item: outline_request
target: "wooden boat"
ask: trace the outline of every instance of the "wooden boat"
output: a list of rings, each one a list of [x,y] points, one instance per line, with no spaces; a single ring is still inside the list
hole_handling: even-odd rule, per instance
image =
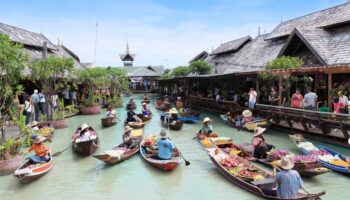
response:
[[[107,154],[93,155],[93,157],[106,163],[107,164],[117,164],[122,162],[130,158],[139,152],[140,148],[140,145],[139,145],[142,140],[142,135],[143,129],[138,129],[136,130],[132,130],[131,134],[134,142],[136,145],[135,147],[124,152],[124,154],[120,157],[113,157]],[[123,143],[113,148],[112,150],[117,148],[123,145]]]
[[[150,103],[150,100],[149,99],[145,100],[145,99],[140,102],[142,103],[148,103],[146,104]]]
[[[127,122],[125,119],[124,124],[125,125],[127,125],[135,129],[140,129],[144,127],[145,125],[145,123],[141,122]]]
[[[32,161],[28,160],[20,167],[15,171],[13,175],[18,178],[23,182],[28,182],[39,178],[45,174],[52,169],[53,165],[53,161],[51,153],[51,148],[49,151],[49,159],[46,163],[34,164],[33,165]]]
[[[263,127],[265,128],[269,126],[269,124],[267,120],[265,119],[261,119],[246,123],[242,126],[237,126],[235,122],[231,119],[228,119],[227,115],[223,114],[219,116],[221,117],[220,118],[225,121],[231,126],[238,129],[243,129],[247,131],[254,131],[255,128],[259,126],[259,127]]]
[[[320,166],[316,165],[317,167],[309,169],[301,168],[299,168],[295,166],[293,169],[299,172],[300,175],[304,177],[311,177],[323,174],[329,172],[329,170]],[[256,159],[257,162],[264,164],[268,166],[273,167],[272,163],[273,162],[268,159]],[[314,163],[309,163],[312,164]],[[295,165],[297,165],[296,163]]]
[[[179,130],[181,129],[183,125],[183,121],[179,120],[176,120],[169,124],[168,124],[161,120],[161,122],[164,127],[168,127],[172,130]]]
[[[340,159],[338,161],[342,163],[336,164],[332,163],[325,160],[320,156],[318,156],[320,163],[325,167],[339,173],[350,176],[350,169],[349,171],[350,164],[347,158],[343,155],[342,154],[323,146],[314,146],[314,151],[322,151],[334,157],[336,156]],[[301,143],[310,143],[308,144],[313,145],[312,143],[307,141],[303,136],[299,134],[294,134],[296,135],[289,135],[292,140],[293,140],[304,155],[312,155],[312,151],[308,150],[301,146]]]
[[[182,159],[181,158],[179,155],[175,157],[171,157],[173,158],[169,160],[160,160],[152,159],[152,158],[148,156],[147,151],[145,146],[143,146],[145,138],[144,138],[140,145],[140,152],[143,159],[148,163],[154,167],[158,168],[165,171],[173,171],[180,163]]]
[[[81,141],[78,139],[73,140],[72,143],[72,147],[74,151],[84,156],[89,156],[96,152],[96,151],[100,144],[100,141],[98,136],[97,134],[95,135],[90,136],[90,140],[86,141]]]
[[[226,178],[231,182],[236,185],[249,192],[266,199],[279,200],[280,198],[273,196],[266,195],[263,191],[265,189],[271,189],[276,187],[271,174],[255,165],[252,164],[248,161],[240,157],[235,157],[244,167],[258,169],[265,178],[266,182],[265,183],[256,181],[251,181],[247,180],[240,176],[231,174],[229,170],[228,170],[220,164],[220,158],[225,156],[229,157],[229,155],[225,154],[220,150],[216,151],[217,147],[208,149],[210,159],[219,172]],[[320,198],[326,192],[321,192],[316,194],[310,194],[298,193],[296,200],[315,200]],[[215,154],[219,152],[220,157]]]
[[[152,114],[151,114],[146,117],[145,115],[141,114],[137,114],[137,115],[143,122],[148,121],[152,118]]]
[[[138,107],[134,104],[135,105],[127,104],[126,109],[128,110],[131,109],[129,110],[134,110]]]
[[[117,121],[115,117],[105,117],[107,118],[102,118],[101,121],[103,127],[109,127],[114,125],[117,124]]]
[[[200,119],[197,117],[179,117],[177,118],[185,123],[195,123]]]
[[[179,112],[180,116],[183,117],[199,117],[201,113],[200,111],[196,111],[191,109],[187,109],[187,111],[183,112]]]

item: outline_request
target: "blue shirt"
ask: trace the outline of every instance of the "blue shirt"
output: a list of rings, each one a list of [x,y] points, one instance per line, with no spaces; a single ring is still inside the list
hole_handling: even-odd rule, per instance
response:
[[[168,139],[160,139],[160,141],[159,139],[157,143],[158,145],[158,157],[162,158],[163,159],[171,159],[172,152],[175,147],[174,146],[173,142]]]
[[[203,124],[201,131],[203,132],[201,133],[206,132],[208,133],[206,134],[208,134],[212,133],[213,129],[213,127],[210,123],[208,126],[204,125]]]
[[[38,94],[34,94],[30,97],[32,97],[33,103],[39,103],[39,101],[40,99]]]
[[[303,183],[303,182],[298,172],[294,170],[284,170],[286,171],[277,172],[276,176],[276,180],[278,184],[277,193],[277,197],[278,197],[282,199],[295,199],[299,189],[300,189]]]

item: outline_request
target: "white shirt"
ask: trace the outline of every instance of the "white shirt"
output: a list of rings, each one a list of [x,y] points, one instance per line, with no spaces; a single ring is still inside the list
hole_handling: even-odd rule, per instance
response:
[[[339,103],[341,103],[342,102],[344,106],[344,108],[348,106],[349,102],[347,97],[344,95],[341,97],[339,97]]]
[[[89,141],[90,139],[90,132],[88,131],[87,130],[84,134],[79,137],[80,141]]]
[[[41,103],[45,103],[45,95],[41,93],[39,93],[39,102]]]
[[[318,95],[317,97],[316,93],[312,92],[308,92],[310,93],[305,94],[304,99],[305,107],[310,106],[315,107],[315,103],[317,99]]]
[[[29,101],[25,100],[25,106],[24,110],[25,108],[27,112],[31,112],[32,111],[32,107]]]
[[[110,111],[108,111],[107,116],[108,117],[115,117],[116,111],[114,110]]]
[[[256,91],[253,91],[249,92],[249,102],[254,102],[255,104],[257,96],[257,95]]]
[[[220,101],[221,99],[220,95],[218,93],[216,96],[216,101]]]

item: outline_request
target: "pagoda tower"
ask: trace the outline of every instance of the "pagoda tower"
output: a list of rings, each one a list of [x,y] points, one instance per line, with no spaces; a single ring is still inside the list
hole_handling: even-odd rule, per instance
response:
[[[126,46],[126,50],[125,54],[120,54],[120,57],[124,64],[124,67],[131,67],[133,66],[133,62],[136,54],[131,54],[129,50],[129,47],[128,42],[127,40]]]

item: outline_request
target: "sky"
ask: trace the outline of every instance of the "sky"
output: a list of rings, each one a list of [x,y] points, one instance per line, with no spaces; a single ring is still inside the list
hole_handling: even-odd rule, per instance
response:
[[[170,1],[160,0],[0,0],[0,22],[43,34],[56,44],[59,39],[64,45],[77,54],[82,62],[94,62],[95,37],[97,39],[96,52],[96,66],[123,66],[118,54],[125,53],[126,43],[128,41],[131,53],[136,54],[134,66],[162,65],[171,68],[182,65],[188,65],[188,61],[204,50],[211,52],[222,43],[249,35],[256,37],[259,26],[262,33],[268,33],[281,22],[346,2],[346,0],[174,0]],[[96,36],[96,24],[97,22],[97,37]]]

